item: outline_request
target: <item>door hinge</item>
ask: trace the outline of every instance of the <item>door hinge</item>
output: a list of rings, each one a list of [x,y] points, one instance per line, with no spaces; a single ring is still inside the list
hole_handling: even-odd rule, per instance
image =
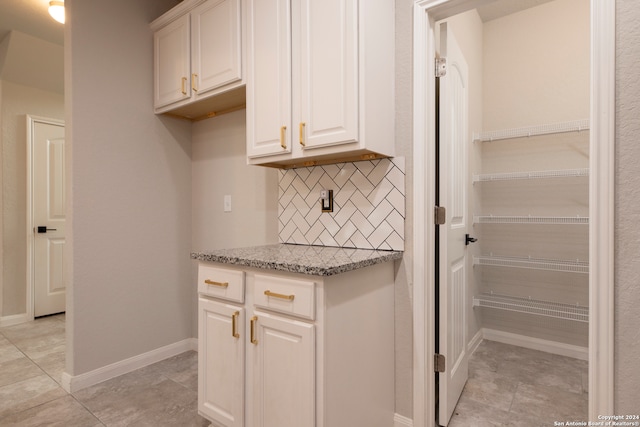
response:
[[[434,371],[440,373],[441,373],[445,372],[446,366],[446,360],[444,355],[440,354],[435,354],[434,357]]]
[[[437,225],[441,225],[445,224],[446,220],[446,211],[445,207],[437,206],[436,206],[434,210],[434,223]]]
[[[446,75],[447,69],[447,62],[446,58],[442,57],[440,57],[435,59],[435,77],[442,77]]]

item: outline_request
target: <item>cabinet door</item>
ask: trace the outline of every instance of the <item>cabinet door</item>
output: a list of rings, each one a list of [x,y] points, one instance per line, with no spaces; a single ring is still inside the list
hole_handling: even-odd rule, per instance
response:
[[[261,312],[255,312],[250,321],[254,340],[251,345],[251,384],[253,389],[251,410],[252,412],[252,425],[256,427],[290,427],[315,426],[315,339],[314,326],[308,323],[287,319]]]
[[[240,0],[209,0],[191,11],[192,72],[193,90],[200,94],[236,81],[241,80],[241,19]]]
[[[185,15],[163,28],[154,33],[154,106],[158,108],[191,97],[190,79],[190,26],[189,16]]]
[[[244,309],[233,305],[226,304],[200,297],[199,302],[199,320],[198,349],[199,353],[198,398],[198,408],[200,413],[224,427],[244,427],[244,364],[245,358]]]
[[[247,156],[251,158],[291,152],[291,84],[291,0],[248,0],[248,57],[246,97],[247,101]]]
[[[357,0],[325,0],[321,1],[301,0],[300,46],[298,55],[294,56],[294,63],[297,58],[300,64],[300,112],[293,124],[299,128],[305,149],[358,141],[358,25]]]

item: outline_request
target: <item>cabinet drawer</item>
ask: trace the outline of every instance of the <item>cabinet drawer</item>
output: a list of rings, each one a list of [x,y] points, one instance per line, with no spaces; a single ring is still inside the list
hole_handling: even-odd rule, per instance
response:
[[[254,304],[259,307],[300,317],[313,320],[315,317],[315,283],[311,281],[296,280],[264,275],[255,275],[254,298]]]
[[[226,300],[244,303],[244,281],[245,273],[241,271],[223,269],[203,264],[200,264],[198,268],[198,292],[204,295],[210,296]]]

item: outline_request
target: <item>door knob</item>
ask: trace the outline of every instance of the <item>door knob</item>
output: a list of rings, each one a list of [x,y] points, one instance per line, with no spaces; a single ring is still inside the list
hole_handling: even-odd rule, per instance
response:
[[[478,239],[470,236],[471,235],[467,234],[465,236],[465,245],[469,245],[471,243],[477,242]]]
[[[37,226],[37,233],[45,233],[48,231],[55,231],[58,229],[52,228],[48,228],[45,226]]]

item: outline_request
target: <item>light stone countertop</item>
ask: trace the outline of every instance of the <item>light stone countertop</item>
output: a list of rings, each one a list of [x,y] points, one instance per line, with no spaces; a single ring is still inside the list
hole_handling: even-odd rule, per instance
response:
[[[388,261],[399,260],[403,255],[403,251],[390,251],[301,245],[285,244],[271,245],[191,253],[191,258],[196,260],[236,265],[320,276],[330,276]]]

